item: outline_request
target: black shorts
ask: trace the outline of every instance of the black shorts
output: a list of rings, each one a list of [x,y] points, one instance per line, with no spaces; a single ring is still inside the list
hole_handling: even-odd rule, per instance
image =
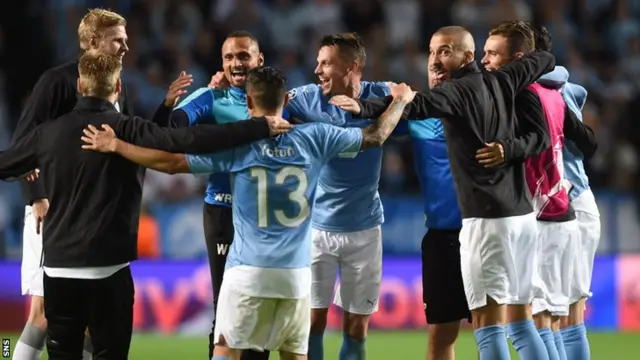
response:
[[[214,312],[216,309],[216,300],[220,292],[227,257],[230,246],[233,240],[234,230],[232,216],[232,209],[228,207],[209,204],[205,202],[203,212],[203,224],[209,262],[210,268],[214,300]]]
[[[460,230],[439,230],[429,229],[422,242],[422,263],[423,299],[426,317],[429,324],[447,323],[466,319],[471,323],[471,314],[468,308],[461,272],[461,268],[459,234]]]
[[[131,342],[133,322],[134,285],[130,267],[126,266],[107,278],[95,279],[52,278],[44,274],[43,280],[45,301],[44,308],[47,320],[47,346],[48,358],[53,360],[82,359],[86,328],[90,332],[94,350],[92,359],[127,359]]]

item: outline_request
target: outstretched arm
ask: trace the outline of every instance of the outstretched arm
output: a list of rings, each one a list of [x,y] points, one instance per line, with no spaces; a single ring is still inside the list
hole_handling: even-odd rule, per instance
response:
[[[190,173],[185,154],[176,154],[158,150],[137,146],[118,139],[113,129],[107,125],[103,125],[103,130],[99,130],[91,125],[87,129],[83,130],[85,135],[81,138],[86,144],[81,147],[86,150],[115,153],[135,163],[148,168],[169,174],[186,173]]]
[[[502,85],[503,90],[506,90],[505,96],[513,98],[528,86],[545,74],[552,71],[555,66],[555,58],[551,53],[544,51],[537,51],[526,54],[519,59],[510,63],[502,68],[498,71],[492,73]]]
[[[211,153],[250,143],[258,140],[267,138],[288,131],[291,125],[286,120],[271,118],[259,118],[219,125],[200,125],[191,127],[174,129],[164,128],[144,119],[122,116],[112,125],[118,137],[124,141],[138,146],[162,150],[174,153],[181,153],[200,154]]]
[[[407,105],[411,100],[408,101],[404,98],[396,97],[398,98],[393,99],[385,112],[372,123],[369,127],[362,129],[362,139],[361,150],[373,147],[381,147],[391,134],[400,120]]]

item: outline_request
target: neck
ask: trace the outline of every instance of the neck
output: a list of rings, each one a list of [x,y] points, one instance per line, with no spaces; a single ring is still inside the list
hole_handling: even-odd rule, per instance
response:
[[[251,111],[249,115],[252,117],[274,116],[279,116],[282,114],[283,110],[282,108],[278,108],[273,110],[260,109],[256,108]]]
[[[99,98],[107,101],[115,105],[118,100],[118,93],[115,93],[107,97],[99,96],[96,95],[91,93],[81,93],[83,97],[90,97]]]
[[[361,89],[361,83],[359,79],[358,81],[354,81],[345,89],[345,93],[342,95],[345,95],[349,97],[354,99],[358,99],[360,97]]]

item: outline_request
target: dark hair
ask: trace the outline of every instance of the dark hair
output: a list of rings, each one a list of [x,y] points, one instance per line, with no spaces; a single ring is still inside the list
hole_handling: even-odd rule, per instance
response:
[[[319,43],[320,48],[327,46],[334,46],[338,48],[341,56],[350,61],[355,61],[359,63],[361,67],[365,65],[366,59],[366,54],[365,47],[361,38],[357,33],[352,32],[350,33],[344,33],[329,35],[322,37]]]
[[[247,31],[233,31],[226,36],[225,41],[232,38],[248,38],[254,42],[259,46],[259,42],[257,38],[254,35]]]
[[[537,25],[530,22],[525,23],[532,29],[534,33],[535,45],[535,51],[551,51],[552,43],[552,38],[546,27],[542,25]]]
[[[509,47],[510,54],[515,54],[517,52],[522,52],[527,53],[535,50],[535,36],[533,28],[523,21],[504,21],[499,24],[489,32],[489,36],[493,36],[497,35],[504,36],[507,40]]]
[[[282,105],[287,89],[287,80],[283,73],[276,69],[271,67],[264,66],[255,68],[248,71],[245,86],[248,96],[251,96],[258,106],[267,110],[274,110]]]

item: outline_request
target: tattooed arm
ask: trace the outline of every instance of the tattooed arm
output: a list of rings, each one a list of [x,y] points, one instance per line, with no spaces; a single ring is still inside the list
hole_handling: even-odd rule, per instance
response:
[[[393,131],[400,120],[406,106],[412,101],[415,94],[410,88],[404,84],[405,88],[399,89],[391,103],[383,114],[378,118],[368,127],[362,130],[363,136],[361,150],[373,147],[379,147],[383,144]]]

